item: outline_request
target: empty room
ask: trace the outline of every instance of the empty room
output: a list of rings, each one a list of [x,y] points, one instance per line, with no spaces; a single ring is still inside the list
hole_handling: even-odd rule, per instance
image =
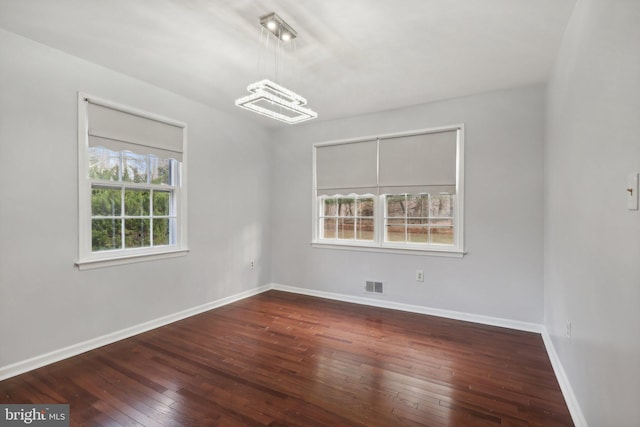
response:
[[[0,0],[0,426],[513,426],[633,427],[640,423],[640,225],[640,0],[404,0],[390,1],[284,0]]]

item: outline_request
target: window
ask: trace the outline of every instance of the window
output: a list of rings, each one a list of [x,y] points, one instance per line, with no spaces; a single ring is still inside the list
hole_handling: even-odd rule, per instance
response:
[[[369,196],[355,196],[353,197],[322,197],[322,211],[320,215],[321,236],[326,239],[335,239],[359,241],[374,241],[374,198]]]
[[[144,156],[128,152],[114,152],[103,147],[89,147],[89,174],[91,181],[91,216],[92,252],[175,245],[176,239],[176,225],[175,198],[177,161],[173,159],[160,159],[151,155]],[[106,179],[110,180],[108,184],[101,182]]]
[[[454,196],[449,194],[441,194],[435,195],[427,194],[397,195],[385,196],[385,214],[384,218],[385,228],[384,242],[394,242],[439,245],[454,245],[453,232],[453,202]]]
[[[109,102],[80,94],[79,101],[79,158],[80,242],[78,266],[82,269],[180,255],[186,252],[186,192],[184,178],[184,139],[185,125]]]
[[[314,145],[315,184],[313,244],[319,247],[329,246],[352,247],[368,250],[436,252],[460,257],[463,253],[463,134],[461,125],[453,127]]]

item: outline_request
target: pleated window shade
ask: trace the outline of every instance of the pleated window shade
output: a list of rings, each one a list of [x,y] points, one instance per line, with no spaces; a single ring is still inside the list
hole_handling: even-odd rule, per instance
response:
[[[316,146],[316,187],[318,196],[327,195],[367,194],[438,193],[443,192],[454,194],[456,190],[457,168],[457,147],[458,129],[439,132],[383,138],[358,142]]]
[[[456,190],[456,160],[457,130],[450,131],[379,139],[379,178],[378,185],[380,194],[423,193],[436,193],[443,192],[454,194]]]
[[[128,150],[142,155],[151,154],[163,158],[172,158],[182,162],[183,154],[183,127],[150,118],[144,117],[93,103],[88,99],[88,131],[90,147],[104,147],[114,151],[121,151]]]
[[[316,146],[316,182],[318,195],[347,195],[352,193],[359,194],[376,194],[377,190],[377,139],[365,141],[333,145]]]

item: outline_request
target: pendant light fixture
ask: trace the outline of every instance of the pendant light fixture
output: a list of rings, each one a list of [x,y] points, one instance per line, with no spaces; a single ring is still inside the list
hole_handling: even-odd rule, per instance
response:
[[[240,107],[279,121],[291,124],[317,118],[318,114],[304,106],[308,103],[305,98],[280,84],[279,78],[281,74],[279,69],[286,46],[295,52],[295,41],[298,33],[280,17],[275,12],[260,17],[261,31],[261,47],[268,54],[270,43],[274,51],[274,68],[273,73],[275,82],[265,78],[250,84],[247,88],[250,94],[236,100],[235,104]]]

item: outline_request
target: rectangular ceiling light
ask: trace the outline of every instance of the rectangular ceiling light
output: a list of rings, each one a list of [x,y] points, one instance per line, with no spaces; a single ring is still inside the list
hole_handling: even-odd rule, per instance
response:
[[[235,104],[240,107],[277,120],[290,124],[297,123],[312,119],[317,118],[317,113],[303,106],[307,103],[306,99],[292,91],[267,79],[265,79],[251,84],[247,88],[251,94],[236,100]]]
[[[236,106],[249,110],[267,117],[291,124],[317,118],[319,114],[305,107],[307,100],[298,94],[268,79],[263,79],[251,84],[247,88],[250,94],[234,101]],[[260,17],[260,23],[263,28],[261,32],[261,45],[263,41],[264,30],[267,30],[264,50],[268,52],[269,42],[272,36],[276,38],[277,42],[270,43],[275,47],[274,74],[276,81],[278,74],[278,67],[281,62],[278,57],[285,46],[292,46],[295,51],[295,43],[286,43],[298,37],[296,31],[274,12]]]

